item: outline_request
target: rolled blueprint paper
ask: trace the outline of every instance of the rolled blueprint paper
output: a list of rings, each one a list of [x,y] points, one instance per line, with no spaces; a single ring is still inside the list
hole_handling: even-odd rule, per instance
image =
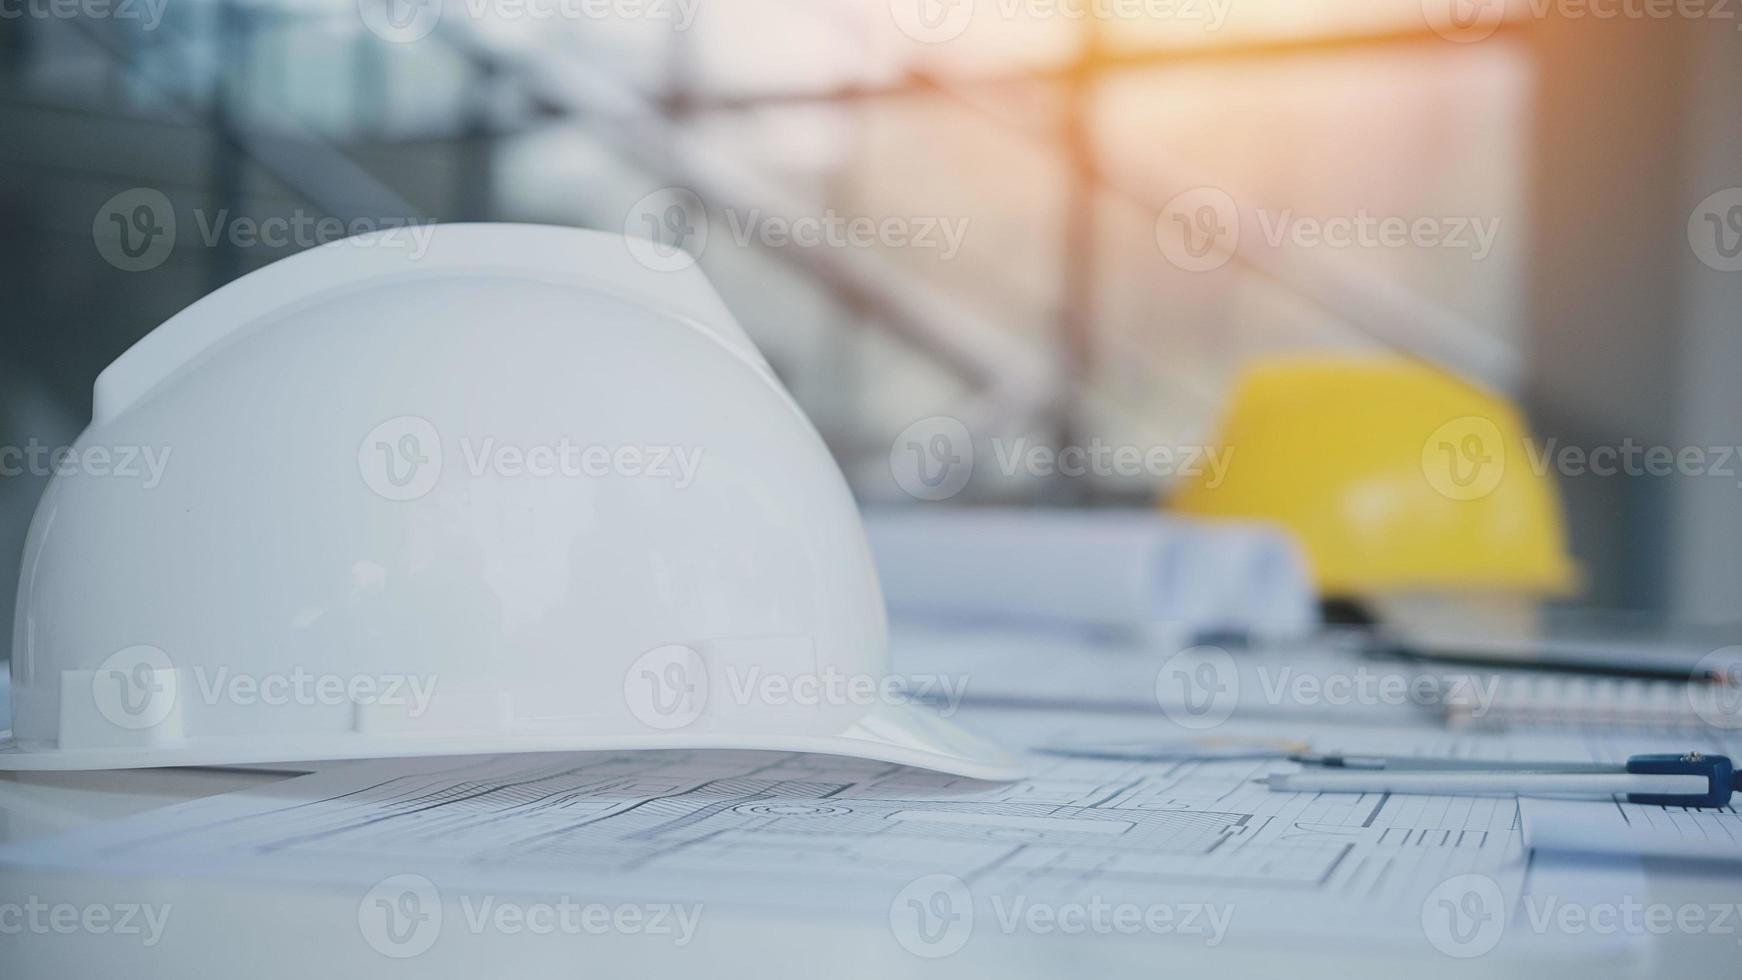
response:
[[[1180,631],[1185,633],[1236,632],[1283,635],[1304,631],[1317,623],[1316,602],[1303,556],[1286,532],[1261,524],[1183,519],[1149,511],[914,509],[868,513],[865,523],[891,614],[897,618],[984,624],[1041,623],[1080,627]]]

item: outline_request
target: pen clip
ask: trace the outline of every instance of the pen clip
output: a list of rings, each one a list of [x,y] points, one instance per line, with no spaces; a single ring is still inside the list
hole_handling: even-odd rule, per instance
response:
[[[1701,794],[1627,794],[1628,802],[1648,805],[1718,807],[1729,805],[1734,790],[1740,788],[1731,760],[1724,756],[1707,756],[1695,751],[1683,754],[1658,754],[1636,755],[1629,758],[1625,766],[1628,773],[1662,775],[1699,775],[1708,778],[1707,792]]]

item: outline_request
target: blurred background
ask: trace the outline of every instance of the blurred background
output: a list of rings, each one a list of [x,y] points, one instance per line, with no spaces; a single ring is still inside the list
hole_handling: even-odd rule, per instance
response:
[[[1177,497],[1195,459],[1224,442],[1244,396],[1309,424],[1342,398],[1374,417],[1493,418],[1549,504],[1531,516],[1578,570],[1550,596],[1566,603],[1697,622],[1731,619],[1742,600],[1742,461],[1721,452],[1742,442],[1742,23],[1726,4],[1455,0],[0,0],[0,445],[67,445],[88,418],[91,383],[108,361],[178,310],[252,269],[351,232],[433,221],[526,221],[618,230],[691,251],[810,414],[865,503],[941,508],[985,506],[1144,507]],[[1424,364],[1461,391],[1418,408],[1410,376],[1275,376],[1261,392],[1240,387],[1252,369],[1292,364]],[[17,554],[45,473],[27,467],[0,478],[0,609],[9,623]],[[980,463],[946,494],[913,493],[898,460],[959,460],[964,430]],[[1128,465],[1002,465],[1035,447],[1129,447]],[[1381,437],[1359,425],[1324,430],[1307,457],[1339,460]],[[1425,470],[1442,444],[1428,431],[1371,451]],[[1675,466],[1592,467],[1594,449],[1668,450]],[[1239,499],[1291,495],[1289,483],[1259,465]],[[1466,431],[1443,440],[1453,467],[1486,458]]]

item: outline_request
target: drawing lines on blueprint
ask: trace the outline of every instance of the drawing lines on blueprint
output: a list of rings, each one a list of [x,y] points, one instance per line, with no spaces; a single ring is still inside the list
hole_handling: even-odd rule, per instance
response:
[[[773,752],[660,750],[356,762],[249,792],[192,803],[63,843],[63,861],[99,859],[106,868],[226,870],[260,876],[365,883],[412,871],[457,894],[475,888],[855,912],[879,914],[911,883],[934,875],[957,880],[980,900],[1020,898],[1029,905],[1180,902],[1237,904],[1242,921],[1275,931],[1329,934],[1385,927],[1419,939],[1419,910],[1432,889],[1465,872],[1489,876],[1513,899],[1522,893],[1526,866],[1517,806],[1511,799],[1276,792],[1254,780],[1288,764],[1276,759],[1095,759],[1033,753],[1028,779],[995,784],[864,760]],[[1435,734],[1431,743],[1395,737],[1338,749],[1460,755],[1478,746]],[[1134,739],[1138,733],[1072,719],[1068,733]]]
[[[683,879],[714,878],[728,886],[745,875],[862,881],[943,872],[987,888],[1071,896],[1087,892],[1145,894],[1185,884],[1288,893],[1320,888],[1382,899],[1391,880],[1428,869],[1490,864],[1507,850],[1514,814],[1496,801],[1275,793],[1251,781],[1268,770],[1263,760],[1124,762],[1038,758],[1032,779],[997,785],[858,760],[767,753],[659,752],[498,758],[454,763],[443,769],[394,775],[391,766],[360,766],[354,778],[383,777],[325,799],[187,831],[152,846],[234,849],[247,854],[342,862],[431,857],[479,867],[542,869],[603,876],[666,872]]]

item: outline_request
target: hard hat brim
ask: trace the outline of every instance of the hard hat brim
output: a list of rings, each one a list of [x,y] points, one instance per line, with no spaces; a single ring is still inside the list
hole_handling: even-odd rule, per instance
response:
[[[522,735],[391,736],[340,733],[309,736],[270,735],[259,740],[217,737],[146,746],[75,749],[39,748],[21,744],[7,731],[0,731],[0,771],[78,771],[174,767],[220,767],[362,759],[460,755],[668,749],[727,749],[814,753],[893,763],[986,781],[1011,781],[1026,775],[1024,763],[994,743],[964,730],[917,703],[879,704],[838,734],[690,735],[670,731],[602,736]]]

